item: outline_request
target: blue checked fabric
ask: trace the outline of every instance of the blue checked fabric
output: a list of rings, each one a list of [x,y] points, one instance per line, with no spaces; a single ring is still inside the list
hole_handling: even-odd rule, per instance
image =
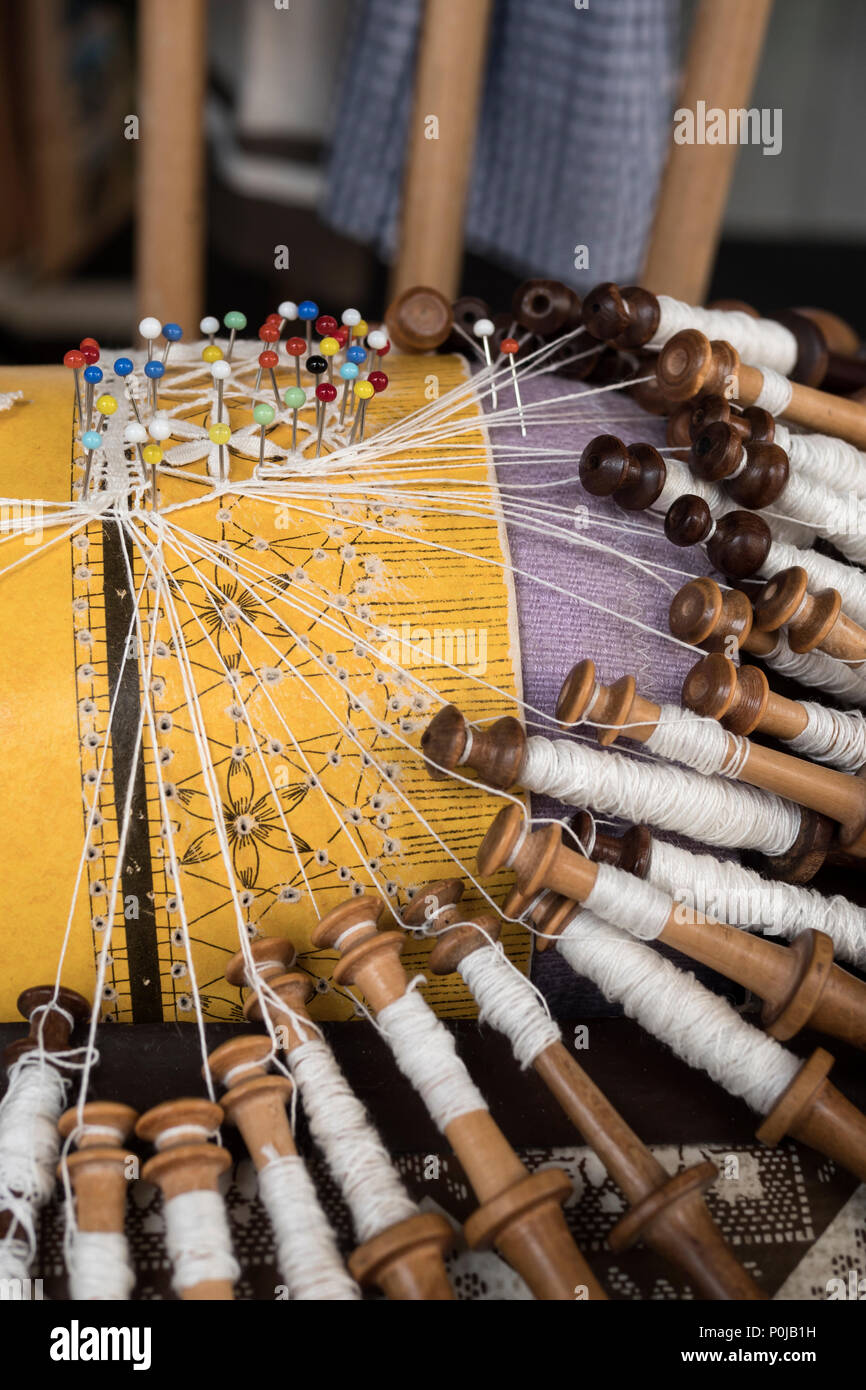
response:
[[[632,280],[640,266],[671,131],[671,113],[675,90],[679,0],[589,0],[588,9],[576,9],[572,0],[496,0],[492,17],[484,91],[466,224],[466,246],[520,274],[547,275],[586,289],[603,279]],[[391,259],[394,249],[423,0],[366,0],[359,4],[339,83],[340,99],[328,170],[324,214],[330,223]],[[589,247],[589,269],[574,269],[576,245]]]

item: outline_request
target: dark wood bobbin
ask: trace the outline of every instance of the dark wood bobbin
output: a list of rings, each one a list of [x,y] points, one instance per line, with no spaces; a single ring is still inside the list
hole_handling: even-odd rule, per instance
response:
[[[754,406],[738,409],[723,395],[708,393],[678,408],[688,413],[689,423],[689,439],[693,442],[711,425],[718,423],[729,424],[742,442],[773,442],[775,430],[775,419],[767,410]]]
[[[714,521],[706,500],[687,493],[677,499],[666,513],[664,525],[665,535],[674,545],[685,548],[705,541],[708,558],[719,571],[734,579],[744,579],[758,572],[767,560],[773,538],[765,520],[753,512],[735,509]]]
[[[677,448],[688,449],[691,444],[691,428],[692,402],[684,402],[676,405],[667,404],[667,422],[666,441],[669,446]]]
[[[139,1115],[130,1106],[114,1102],[87,1102],[80,1113],[77,1107],[65,1111],[58,1122],[59,1135],[65,1140],[76,1132],[77,1151],[70,1153],[57,1165],[60,1176],[66,1165],[75,1197],[76,1224],[81,1231],[124,1234],[126,1200],[134,1168],[134,1155],[123,1146],[134,1128]]]
[[[798,702],[778,695],[771,690],[767,677],[759,668],[749,665],[738,667],[723,653],[714,653],[699,661],[686,675],[682,689],[682,698],[684,706],[703,716],[717,719],[728,731],[746,736],[757,730],[783,740],[794,738],[808,726],[806,713]]]
[[[570,824],[586,857],[597,863],[606,863],[644,879],[648,876],[652,847],[652,838],[649,828],[643,825],[633,825],[619,835],[600,830],[589,811],[581,810],[571,818]],[[571,848],[571,841],[566,837],[566,842]]]
[[[489,307],[483,299],[472,296],[465,296],[454,301],[451,307],[452,319],[452,330],[440,346],[442,350],[465,353],[467,349],[466,335],[474,342],[474,326],[478,320],[492,318]]]
[[[460,1115],[446,1126],[445,1136],[456,1154],[481,1205],[466,1222],[464,1232],[471,1248],[488,1248],[493,1244],[522,1276],[538,1298],[573,1301],[578,1285],[586,1288],[589,1299],[605,1299],[604,1292],[572,1240],[560,1206],[573,1190],[565,1172],[552,1169],[530,1175],[486,1109]],[[377,1014],[404,995],[409,984],[400,957],[404,942],[403,932],[377,932],[378,898],[355,898],[330,911],[315,927],[312,940],[318,949],[338,949],[342,954],[334,972],[335,983],[347,986],[357,985]]]
[[[829,364],[829,349],[821,328],[814,320],[793,310],[784,310],[769,317],[782,324],[793,334],[797,344],[797,359],[789,377],[792,381],[812,387],[819,387],[824,383]]]
[[[451,305],[439,291],[427,286],[415,286],[406,289],[387,307],[385,321],[390,338],[397,347],[406,352],[420,352],[431,351],[444,342],[451,332],[453,323]]]
[[[3,1053],[4,1064],[8,1068],[28,1052],[40,1048],[48,1052],[60,1053],[68,1050],[73,1025],[69,1022],[83,1022],[91,1017],[91,1004],[77,992],[62,986],[56,988],[53,984],[27,988],[21,993],[16,1001],[18,1010],[30,1024],[27,1036],[7,1045]],[[50,1007],[56,1003],[57,1008]]]
[[[730,1252],[707,1211],[701,1195],[719,1176],[714,1164],[705,1161],[671,1178],[564,1046],[560,1040],[549,1045],[533,1060],[533,1068],[587,1143],[591,1145],[632,1206],[608,1234],[608,1243],[615,1251],[625,1250],[641,1239],[664,1256],[684,1268],[703,1294],[710,1298],[758,1299],[764,1296]],[[494,915],[485,913],[482,920],[462,918],[456,905],[463,885],[456,881],[443,881],[443,899],[436,920],[440,933],[428,964],[436,975],[447,975],[458,969],[462,959],[497,940],[501,924]],[[426,900],[438,900],[438,885],[427,885],[421,892]]]
[[[624,384],[625,393],[638,404],[642,410],[659,417],[667,417],[670,411],[670,403],[659,388],[655,370],[655,353],[637,351],[633,375],[637,380]]]
[[[835,589],[826,588],[813,595],[807,591],[808,577],[803,567],[795,566],[779,572],[767,582],[755,602],[755,622],[761,630],[785,626],[790,648],[796,652],[807,652],[816,648],[854,666],[866,662],[866,630],[843,613],[841,596]]]
[[[579,464],[579,475],[582,486],[592,496],[615,498],[616,502],[626,510],[642,510],[652,506],[664,488],[667,472],[665,461],[659,452],[650,444],[638,443],[628,446],[616,436],[605,434],[593,438],[583,450]]]
[[[860,351],[861,343],[860,335],[850,324],[834,313],[824,309],[807,306],[795,306],[794,311],[800,316],[808,318],[820,328],[830,352],[841,356],[856,357]]]
[[[547,279],[530,279],[517,286],[512,299],[512,317],[523,329],[545,339],[568,333],[581,326],[582,320],[581,300],[572,288],[558,281]]]
[[[719,423],[706,429],[692,446],[690,465],[693,472],[710,480],[720,482],[730,497],[740,506],[751,509],[761,509],[770,505],[780,497],[788,482],[790,470],[788,456],[778,445],[771,443],[742,443],[728,425]],[[731,454],[736,455],[736,461],[731,465]]]
[[[453,1231],[447,1219],[433,1212],[419,1214],[391,1225],[357,1247],[347,1261],[351,1275],[362,1287],[376,1285],[388,1299],[398,1301],[452,1301],[453,1295],[442,1258],[453,1243]],[[287,970],[266,975],[268,987],[279,1003],[263,998],[280,1047],[288,1054],[315,1035],[315,1027],[306,1006],[316,990],[310,977],[300,970]],[[262,961],[278,960],[287,943],[275,938],[262,938],[251,944],[260,974]],[[247,983],[249,974],[241,952],[230,961],[225,973],[232,983]],[[244,1005],[244,1018],[251,1023],[263,1021],[262,1003],[252,988]],[[233,1100],[239,1088],[235,1087],[222,1099],[229,1118],[234,1118]],[[283,1145],[291,1141],[293,1148],[279,1151],[294,1152],[294,1141],[287,1122],[281,1132]],[[270,1054],[268,1038],[251,1040]],[[284,1079],[283,1113],[292,1083]],[[231,1043],[216,1051],[224,1055]]]
[[[824,933],[807,929],[788,947],[710,919],[696,910],[685,916],[672,900],[669,915],[656,939],[743,985],[763,1000],[762,1021],[769,1034],[781,1040],[790,1038],[807,1025],[866,1049],[866,984],[834,963],[832,940]],[[522,807],[508,806],[499,813],[490,826],[477,855],[478,872],[484,877],[506,866],[515,872],[520,890],[532,896],[545,887],[577,902],[586,902],[595,886],[599,865],[561,844],[561,826],[553,824],[527,834]]]
[[[220,1106],[204,1099],[188,1098],[158,1104],[140,1117],[134,1129],[138,1138],[157,1146],[157,1153],[143,1166],[142,1177],[160,1187],[166,1202],[183,1194],[196,1191],[218,1192],[220,1177],[231,1168],[231,1154],[224,1148],[209,1142],[210,1135],[218,1129],[224,1117]],[[207,1279],[181,1290],[179,1296],[185,1301],[232,1300],[234,1296],[230,1279]]]
[[[518,780],[526,743],[526,734],[520,722],[513,716],[503,716],[484,731],[473,726],[469,729],[465,718],[455,705],[447,705],[433,718],[421,738],[421,746],[428,772],[435,779],[442,780],[452,772],[463,768],[467,774],[473,769],[486,785],[504,789],[513,785]],[[469,746],[469,754],[465,763],[460,763]]]
[[[657,330],[660,318],[659,302],[654,295],[638,286],[620,287],[611,282],[605,282],[595,287],[586,297],[583,304],[583,321],[588,333],[600,341],[610,342],[619,349],[640,348],[650,341]]]

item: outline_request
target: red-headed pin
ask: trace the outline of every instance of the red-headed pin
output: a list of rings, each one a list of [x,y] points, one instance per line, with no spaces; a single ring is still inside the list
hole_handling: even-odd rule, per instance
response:
[[[520,345],[515,338],[504,338],[501,344],[500,351],[508,357],[512,378],[516,402],[520,420],[521,435],[525,438],[527,433],[524,418],[522,400],[520,395],[515,362],[515,356],[519,350]]]

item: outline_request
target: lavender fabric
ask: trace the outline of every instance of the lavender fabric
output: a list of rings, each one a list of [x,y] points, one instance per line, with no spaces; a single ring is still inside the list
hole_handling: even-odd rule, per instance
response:
[[[623,391],[594,392],[580,384],[548,374],[523,383],[520,391],[526,403],[577,397],[558,409],[581,419],[570,423],[545,422],[542,413],[523,441],[518,426],[490,430],[500,486],[509,500],[523,495],[535,511],[549,497],[568,512],[556,522],[566,527],[575,543],[533,532],[511,520],[507,525],[515,582],[525,703],[544,713],[525,715],[532,731],[557,736],[554,710],[562,680],[576,661],[588,657],[594,660],[599,678],[606,683],[628,673],[636,677],[638,691],[654,700],[679,702],[683,677],[701,653],[673,642],[668,635],[668,607],[674,592],[691,577],[712,570],[702,548],[677,549],[664,538],[661,515],[648,511],[628,514],[609,499],[596,499],[584,492],[577,475],[582,448],[596,435],[609,432],[629,443],[643,441],[665,448],[665,421],[644,411]],[[576,977],[556,949],[534,954],[532,973],[557,1015],[570,1016],[612,1011],[592,984]],[[541,797],[532,797],[533,817],[562,817],[566,807]],[[527,443],[534,453],[555,449],[567,451],[562,462],[503,462],[527,456]],[[624,555],[664,567],[668,588],[655,575],[625,563]],[[727,981],[684,961],[704,981],[732,990]],[[614,553],[601,553],[579,543],[583,539],[610,547]],[[538,578],[555,583],[575,598],[541,586]],[[500,409],[512,406],[507,385],[501,393]],[[662,635],[635,628],[627,619],[636,620]],[[625,534],[623,526],[641,528]]]

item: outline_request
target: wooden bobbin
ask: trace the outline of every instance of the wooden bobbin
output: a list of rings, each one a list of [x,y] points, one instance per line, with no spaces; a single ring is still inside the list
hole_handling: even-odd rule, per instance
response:
[[[752,665],[737,666],[723,653],[717,652],[703,658],[687,673],[682,688],[682,700],[685,707],[702,716],[716,719],[732,733],[748,735],[757,730],[783,740],[793,739],[807,727],[809,716],[798,701],[785,698],[773,692],[763,671]]]
[[[626,510],[643,510],[651,506],[659,497],[665,485],[667,470],[664,458],[651,444],[637,443],[628,446],[618,437],[609,434],[598,436],[591,440],[582,452],[579,464],[580,483],[590,495],[600,497],[614,497],[617,503]]]
[[[681,548],[705,542],[708,557],[716,569],[733,579],[745,579],[757,573],[767,561],[772,543],[772,534],[766,521],[755,512],[744,510],[731,510],[714,521],[708,503],[698,495],[684,494],[674,501],[665,516],[664,529],[667,540]]]
[[[620,287],[610,281],[597,286],[586,296],[583,306],[584,327],[591,336],[621,349],[642,347],[652,339],[659,325],[660,307],[655,295],[637,286]]]
[[[422,735],[421,746],[428,771],[433,778],[441,780],[464,765],[467,771],[474,770],[486,785],[504,789],[513,786],[518,779],[526,744],[526,734],[520,722],[514,716],[504,716],[484,730],[469,726],[461,711],[455,705],[448,705],[438,712]]]
[[[792,650],[799,653],[807,652],[816,648],[853,666],[866,664],[866,630],[841,611],[842,598],[835,589],[826,588],[813,595],[807,592],[808,574],[802,567],[794,566],[775,574],[765,585],[755,601],[755,626],[762,631],[785,627],[788,642]]]
[[[77,1149],[58,1164],[58,1176],[67,1168],[75,1197],[76,1224],[81,1231],[124,1234],[126,1201],[134,1156],[124,1145],[138,1118],[137,1112],[125,1104],[110,1102],[87,1102],[80,1114],[77,1108],[66,1110],[57,1123],[62,1140],[74,1135]]]
[[[733,780],[742,781],[788,799],[839,822],[841,845],[857,858],[866,857],[866,778],[855,776],[756,744],[748,743],[743,757],[738,755]],[[557,704],[557,718],[566,727],[583,720],[600,725],[599,740],[609,745],[623,732],[636,741],[645,742],[651,737],[661,718],[661,707],[638,694],[632,677],[623,677],[609,687],[596,680],[594,663],[585,659],[572,668],[563,684]],[[730,754],[738,750],[731,742]]]
[[[3,1061],[7,1069],[28,1052],[40,1048],[47,1052],[61,1053],[68,1050],[72,1028],[70,1018],[75,1022],[83,1022],[91,1017],[91,1005],[81,994],[62,986],[45,985],[28,988],[21,993],[16,1001],[18,1010],[30,1024],[27,1036],[7,1045],[3,1053]]]
[[[755,936],[727,924],[715,922],[697,911],[685,912],[673,901],[666,923],[656,939],[743,985],[763,1000],[762,1021],[769,1034],[781,1040],[789,1039],[807,1025],[866,1049],[866,984],[833,963],[833,943],[825,933],[810,929],[798,936],[790,947]],[[598,873],[598,864],[561,844],[561,826],[553,823],[536,832],[528,832],[522,807],[508,805],[495,817],[477,854],[478,872],[485,877],[507,866],[515,871],[521,892],[533,897],[545,887],[576,902],[585,902],[592,892]]]
[[[473,1249],[494,1247],[521,1275],[538,1298],[573,1301],[578,1288],[584,1286],[590,1299],[605,1299],[604,1292],[572,1240],[560,1206],[572,1191],[570,1180],[561,1169],[546,1169],[530,1175],[486,1109],[461,1115],[446,1126],[445,1137],[459,1159],[481,1205],[466,1222],[463,1233]],[[379,899],[369,896],[352,899],[328,913],[312,932],[317,949],[336,949],[342,954],[334,972],[335,983],[346,986],[357,985],[377,1014],[407,992],[408,980],[400,959],[405,937],[401,931],[376,931]]]
[[[756,1137],[769,1147],[775,1147],[786,1135],[802,1142],[838,1162],[862,1181],[866,1181],[866,1117],[825,1078],[835,1059],[822,1048],[817,1048],[756,1131]],[[532,912],[532,921],[537,931],[544,933],[550,931],[549,922],[554,919],[555,925],[549,939],[553,942],[574,914],[574,904],[563,922],[560,895],[546,892],[537,896]]]
[[[272,1051],[270,1039],[263,1036],[245,1036],[232,1039],[217,1048],[208,1058],[208,1065],[213,1076],[222,1085],[228,1087],[221,1099],[221,1107],[227,1120],[237,1126],[257,1171],[261,1170],[275,1154],[279,1157],[297,1154],[286,1110],[293,1090],[293,1083],[289,1078],[271,1073],[269,1067]]]
[[[439,291],[428,286],[414,286],[404,290],[388,307],[385,314],[385,321],[390,338],[395,345],[403,351],[412,353],[431,351],[444,342],[451,332],[453,320],[450,302]]]
[[[727,394],[744,406],[755,405],[763,392],[764,378],[761,369],[742,363],[735,349],[723,340],[712,341],[695,329],[686,329],[674,335],[659,353],[656,370],[660,390],[671,400],[677,402],[691,399],[702,393]],[[791,388],[791,399],[781,415],[784,419],[813,430],[845,439],[859,448],[866,446],[866,407],[854,400],[795,383]]]
[[[522,328],[543,338],[553,337],[571,332],[582,324],[581,300],[572,288],[558,281],[547,279],[530,279],[517,286],[512,299],[512,317]]]
[[[166,1202],[185,1193],[197,1191],[218,1191],[219,1179],[231,1166],[231,1155],[226,1149],[209,1142],[209,1137],[223,1121],[223,1110],[219,1105],[203,1099],[190,1098],[160,1103],[141,1116],[134,1129],[140,1140],[154,1144],[159,1151],[143,1166],[142,1177],[160,1187]],[[226,1279],[210,1279],[183,1289],[179,1296],[185,1301],[219,1300],[230,1301],[234,1296],[231,1280]],[[172,1136],[167,1132],[175,1129],[187,1132]],[[163,1148],[159,1145],[162,1136],[166,1136]]]
[[[777,644],[775,625],[764,630],[755,630],[752,604],[746,594],[736,589],[723,589],[709,576],[701,576],[686,583],[674,596],[669,609],[669,625],[671,633],[682,641],[714,651],[742,650],[761,657],[771,655]]]
[[[453,1243],[453,1231],[447,1219],[433,1212],[410,1217],[389,1227],[357,1247],[347,1262],[351,1275],[362,1286],[377,1285],[390,1300],[448,1301],[454,1298],[442,1258]],[[294,950],[288,942],[275,938],[260,938],[250,945],[259,977],[265,976],[269,988],[286,1008],[282,1009],[265,1000],[268,1013],[284,1052],[289,1053],[316,1033],[306,1006],[315,989],[311,978],[299,970],[269,971],[261,967],[291,955],[289,966],[294,960]],[[226,978],[235,985],[250,984],[243,952],[238,952],[227,965]],[[251,1022],[260,1022],[263,1016],[259,997],[251,990],[244,1005],[244,1017]],[[291,1142],[292,1149],[279,1148],[279,1152],[296,1152],[285,1113],[283,1100],[281,1143]],[[234,1040],[245,1043],[255,1043],[268,1056],[272,1050],[268,1038]],[[232,1119],[231,1098],[239,1088],[235,1086],[223,1097],[222,1104]],[[234,1045],[234,1041],[217,1050],[216,1056]],[[293,1084],[286,1079],[286,1099]],[[251,1147],[246,1131],[242,1130],[247,1146]]]
[[[829,350],[839,356],[854,357],[858,354],[861,344],[860,336],[853,327],[839,316],[827,310],[811,307],[796,306],[795,311],[798,315],[811,319],[821,330]]]
[[[758,442],[773,442],[775,433],[775,419],[768,411],[754,406],[738,409],[725,396],[713,393],[706,393],[678,408],[685,411],[688,419],[688,441],[694,443],[707,427],[715,423],[729,424],[741,443]]]
[[[706,1160],[671,1178],[560,1041],[547,1046],[533,1061],[533,1068],[625,1194],[632,1208],[608,1233],[608,1244],[615,1252],[627,1249],[640,1239],[685,1270],[705,1296],[715,1299],[760,1299],[764,1296],[733,1256],[706,1209],[702,1194],[719,1176],[715,1165]],[[436,903],[435,928],[438,936],[428,964],[436,975],[453,973],[465,957],[499,939],[500,921],[490,912],[470,918],[462,917],[457,905],[463,890],[463,882],[455,879],[430,884],[421,889],[403,917],[408,924],[422,926],[432,901]]]
[[[707,481],[721,483],[732,499],[744,508],[761,509],[770,505],[779,498],[788,483],[790,470],[788,455],[778,444],[767,442],[742,442],[729,423],[717,422],[706,427],[693,443],[689,459],[690,471]]]

